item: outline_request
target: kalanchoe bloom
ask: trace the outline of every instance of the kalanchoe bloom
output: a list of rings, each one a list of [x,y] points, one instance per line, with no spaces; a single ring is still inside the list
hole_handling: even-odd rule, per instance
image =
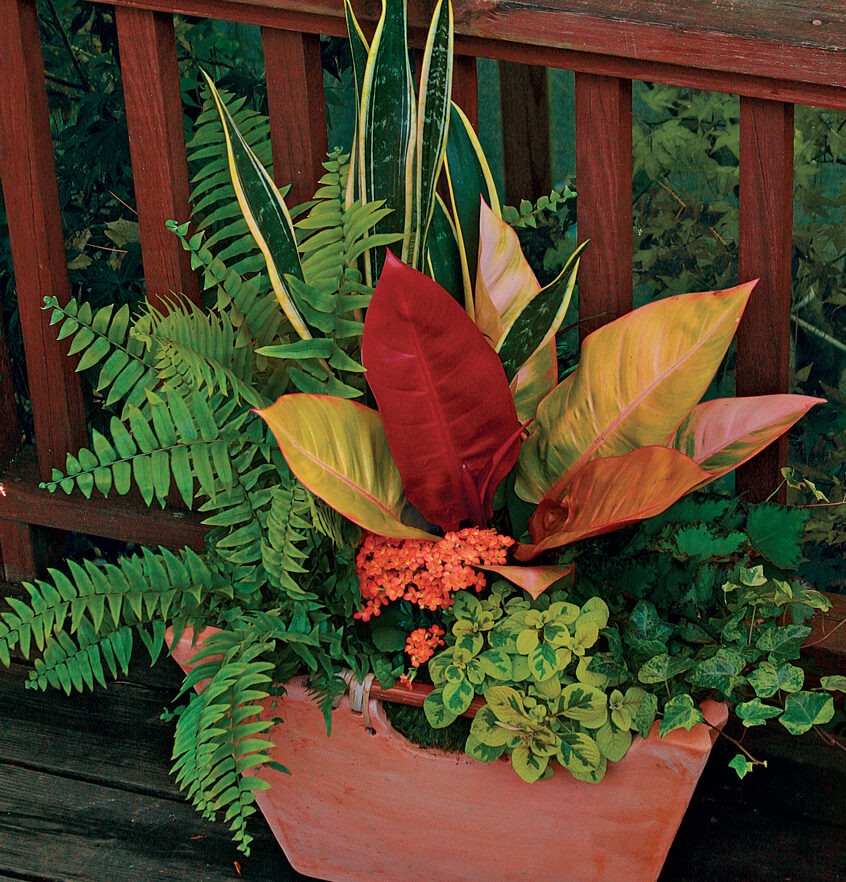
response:
[[[409,635],[404,650],[409,656],[413,667],[417,668],[431,658],[436,648],[444,644],[442,637],[445,631],[435,624],[429,628],[417,628]]]
[[[363,603],[362,610],[354,615],[365,621],[379,614],[382,606],[392,601],[406,599],[424,609],[433,610],[452,606],[454,593],[463,590],[481,591],[486,585],[485,576],[473,568],[477,566],[500,566],[506,563],[507,549],[516,543],[511,537],[500,535],[495,530],[474,528],[446,534],[440,541],[391,538],[365,532],[356,560]]]

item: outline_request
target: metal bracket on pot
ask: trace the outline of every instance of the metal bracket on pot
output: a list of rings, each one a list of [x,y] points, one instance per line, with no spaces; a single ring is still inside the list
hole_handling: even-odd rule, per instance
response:
[[[351,670],[346,670],[340,675],[348,687],[350,707],[353,713],[361,714],[366,730],[371,734],[376,734],[371,722],[369,705],[370,699],[370,694],[375,678],[373,673],[368,673],[360,684]]]

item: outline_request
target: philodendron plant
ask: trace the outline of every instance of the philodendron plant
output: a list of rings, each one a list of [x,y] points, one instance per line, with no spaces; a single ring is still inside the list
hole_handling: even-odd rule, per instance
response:
[[[794,394],[700,401],[728,348],[754,285],[672,297],[640,308],[595,331],[584,340],[579,366],[537,401],[535,409],[518,418],[515,378],[547,342],[532,335],[530,316],[543,312],[544,292],[522,283],[531,273],[521,255],[515,234],[483,207],[476,295],[477,316],[493,315],[506,329],[491,339],[437,283],[389,254],[363,323],[362,360],[377,409],[331,396],[288,394],[259,412],[270,426],[292,471],[304,485],[355,524],[382,536],[437,540],[435,528],[447,532],[495,524],[494,500],[506,476],[515,475],[498,496],[503,506],[511,495],[536,506],[528,519],[529,536],[512,550],[518,564],[497,570],[536,595],[564,572],[554,567],[526,565],[545,552],[658,515],[686,494],[729,472],[781,435],[819,399]]]

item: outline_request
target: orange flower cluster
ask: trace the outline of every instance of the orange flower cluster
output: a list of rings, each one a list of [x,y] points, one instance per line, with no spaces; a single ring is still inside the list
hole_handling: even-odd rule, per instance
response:
[[[440,541],[389,538],[365,532],[356,560],[363,603],[362,610],[354,615],[366,621],[380,613],[380,607],[394,600],[406,599],[425,609],[433,610],[453,605],[452,593],[472,588],[479,592],[486,584],[484,575],[474,570],[473,566],[505,564],[508,547],[514,544],[515,539],[498,534],[495,530],[472,527],[446,534]]]
[[[410,656],[412,666],[416,668],[430,659],[434,653],[436,647],[444,644],[442,637],[445,633],[443,629],[434,624],[430,629],[420,628],[413,631],[407,639],[404,651]]]

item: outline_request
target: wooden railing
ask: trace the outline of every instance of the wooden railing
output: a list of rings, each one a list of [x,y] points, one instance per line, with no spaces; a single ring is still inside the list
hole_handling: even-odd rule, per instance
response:
[[[602,322],[632,309],[631,80],[638,79],[740,94],[740,279],[761,278],[737,334],[737,392],[743,396],[787,391],[789,362],[794,102],[846,110],[846,9],[840,0],[820,0],[812,7],[799,0],[749,0],[741,4],[716,4],[708,0],[657,0],[633,5],[625,0],[454,0],[457,51],[454,97],[474,122],[478,117],[475,59],[481,56],[501,61],[506,177],[519,195],[535,197],[548,182],[548,127],[542,66],[574,70],[579,238],[593,241],[582,260],[579,296],[581,317],[603,315]],[[38,480],[64,464],[65,452],[87,442],[80,381],[40,307],[45,294],[70,297],[35,0],[0,0],[0,170],[10,233],[37,446],[21,449],[5,345],[0,336],[0,469],[0,551],[7,581],[32,575],[45,558],[51,529],[76,530],[135,541],[200,546],[204,529],[189,512],[149,512],[132,499],[96,500],[50,495],[38,489]],[[256,23],[262,27],[275,173],[280,183],[293,183],[293,202],[310,198],[326,148],[319,34],[344,35],[342,0],[116,0],[116,16],[146,287],[151,298],[176,290],[197,298],[199,286],[177,239],[165,230],[165,220],[188,218],[188,182],[172,13]],[[784,439],[738,471],[737,489],[754,498],[771,492],[787,453]],[[412,41],[421,44],[434,3],[429,0],[409,0]],[[375,0],[355,4],[362,23],[372,28],[380,10]]]

